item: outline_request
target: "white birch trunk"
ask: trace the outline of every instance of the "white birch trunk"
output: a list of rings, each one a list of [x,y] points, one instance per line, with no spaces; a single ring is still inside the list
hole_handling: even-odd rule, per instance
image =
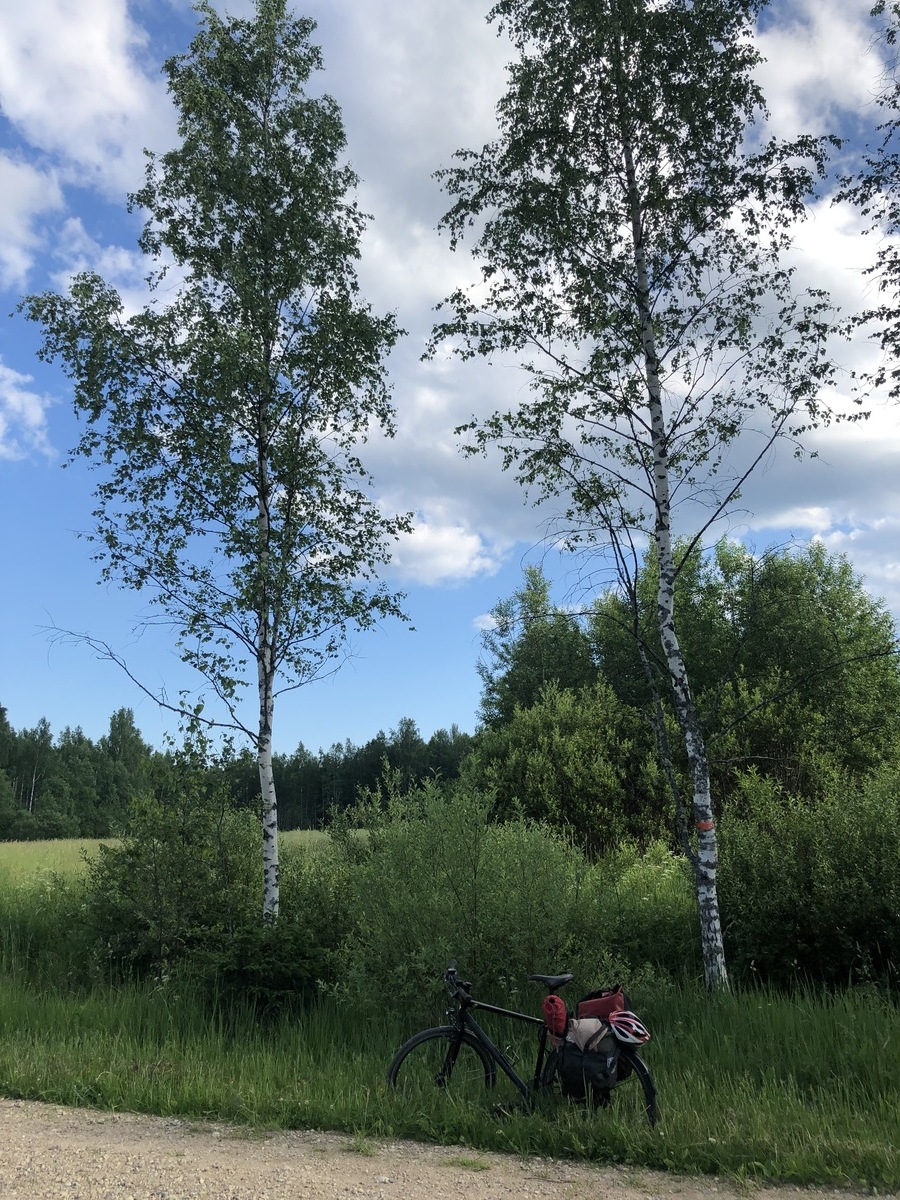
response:
[[[272,740],[274,712],[275,644],[277,622],[271,610],[267,584],[270,523],[269,515],[270,485],[266,452],[267,436],[265,406],[259,411],[258,444],[258,516],[260,571],[260,593],[258,597],[257,662],[259,705],[259,722],[257,742],[257,758],[262,806],[263,906],[263,924],[273,925],[277,922],[280,898],[277,802],[272,761]]]
[[[272,675],[266,655],[260,655],[259,667],[260,717],[257,758],[262,802],[263,901],[263,920],[265,924],[274,924],[278,917],[280,899],[277,804],[272,761],[272,728],[274,709],[272,690]]]
[[[683,736],[691,781],[694,821],[698,839],[697,853],[691,855],[699,914],[705,980],[709,990],[729,987],[717,895],[717,840],[713,818],[710,781],[705,742],[700,729],[674,621],[675,569],[672,545],[670,487],[666,426],[649,295],[649,282],[643,236],[641,210],[632,150],[627,137],[623,139],[636,277],[638,306],[645,366],[653,461],[653,489],[656,513],[654,534],[658,559],[659,581],[657,604],[657,626],[673,690],[678,721]]]

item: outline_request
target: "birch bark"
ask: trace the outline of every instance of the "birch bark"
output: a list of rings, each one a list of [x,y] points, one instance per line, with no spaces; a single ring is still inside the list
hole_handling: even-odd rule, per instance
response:
[[[699,914],[704,974],[708,989],[713,990],[729,986],[720,918],[716,877],[718,857],[707,752],[690,687],[688,673],[677,635],[674,612],[676,568],[673,552],[671,498],[667,442],[668,438],[659,369],[659,360],[653,326],[647,265],[642,228],[642,212],[631,142],[624,136],[623,147],[636,284],[636,302],[639,315],[646,379],[655,510],[654,534],[657,553],[658,577],[657,621],[660,640],[671,683],[677,717],[684,742],[691,782],[694,820],[699,842],[698,852],[691,856]]]

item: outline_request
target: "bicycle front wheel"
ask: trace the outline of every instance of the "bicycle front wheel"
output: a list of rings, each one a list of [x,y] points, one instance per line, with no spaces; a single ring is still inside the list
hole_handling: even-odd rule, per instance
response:
[[[460,1031],[451,1025],[424,1030],[410,1038],[397,1052],[389,1067],[387,1079],[390,1086],[409,1094],[432,1091],[436,1088],[447,1091],[459,1099],[474,1099],[495,1086],[496,1073],[493,1061],[478,1041],[467,1031]]]

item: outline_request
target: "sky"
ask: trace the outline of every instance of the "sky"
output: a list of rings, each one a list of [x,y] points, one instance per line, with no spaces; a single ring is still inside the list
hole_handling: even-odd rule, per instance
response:
[[[514,401],[524,382],[515,366],[420,360],[439,299],[477,276],[466,249],[453,253],[435,228],[448,203],[433,175],[462,147],[478,148],[490,138],[510,47],[485,20],[486,0],[305,0],[298,11],[315,19],[326,66],[319,83],[343,109],[349,159],[360,177],[359,203],[370,216],[359,269],[363,295],[376,312],[393,310],[408,333],[389,362],[398,435],[365,456],[381,500],[395,511],[414,511],[416,530],[401,543],[384,579],[404,592],[412,631],[399,621],[351,639],[351,657],[334,675],[282,700],[276,713],[275,748],[289,754],[299,743],[314,751],[348,739],[358,745],[410,716],[427,739],[437,728],[475,729],[480,689],[476,665],[489,609],[519,585],[525,563],[542,563],[561,601],[578,591],[578,566],[547,545],[548,512],[536,511],[496,459],[464,458],[454,427]],[[172,697],[198,683],[179,662],[170,631],[142,625],[149,611],[141,596],[103,584],[80,532],[90,528],[95,478],[83,461],[65,465],[79,430],[60,368],[37,360],[38,330],[13,312],[23,294],[63,288],[77,270],[94,269],[137,302],[145,269],[136,246],[141,217],[127,214],[124,197],[143,182],[143,147],[162,153],[176,142],[175,116],[160,68],[165,57],[188,49],[197,20],[187,0],[31,0],[0,15],[0,471],[0,702],[17,730],[46,717],[56,735],[67,725],[99,738],[116,708],[131,707],[144,736],[158,747],[178,723],[112,664],[54,629],[86,633],[111,645],[148,689]],[[869,421],[818,432],[809,441],[818,456],[798,464],[787,449],[769,456],[722,531],[757,549],[817,539],[848,556],[871,590],[900,617],[900,408],[875,395]],[[868,18],[869,0],[774,0],[757,37],[766,61],[759,70],[774,135],[838,133],[847,138],[846,159],[874,136],[876,93],[885,67]],[[843,311],[853,312],[872,299],[872,282],[865,274],[876,240],[861,236],[861,218],[825,192],[798,231],[795,264],[803,282],[828,288]],[[874,364],[874,347],[862,337],[841,350],[847,372]],[[247,17],[250,0],[216,1],[217,10]]]

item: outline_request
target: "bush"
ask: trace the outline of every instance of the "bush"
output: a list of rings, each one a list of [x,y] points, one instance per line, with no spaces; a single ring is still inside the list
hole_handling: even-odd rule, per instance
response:
[[[805,978],[830,984],[866,980],[900,983],[900,780],[888,771],[853,784],[835,779],[815,805],[785,795],[776,784],[751,772],[742,777],[734,803],[720,822],[721,891],[727,953],[734,973],[783,984]]]
[[[182,757],[171,776],[155,795],[145,795],[132,802],[125,834],[118,846],[102,846],[88,865],[85,918],[94,946],[94,967],[110,968],[115,975],[164,978],[195,949],[222,948],[260,917],[261,901],[260,823],[251,812],[237,810],[224,787],[210,781],[212,777]]]
[[[479,732],[474,749],[460,770],[468,788],[492,793],[494,815],[502,819],[519,813],[565,831],[590,855],[604,855],[627,839],[646,843],[667,834],[671,824],[670,807],[656,757],[651,728],[639,712],[618,700],[609,684],[600,680],[593,687],[572,691],[551,684],[542,689],[531,708],[517,708],[505,723]]]
[[[353,922],[337,956],[339,989],[355,1006],[402,1008],[422,1019],[440,1015],[441,975],[450,959],[457,959],[461,974],[476,981],[479,997],[513,1004],[520,998],[533,1008],[538,995],[525,979],[528,974],[573,971],[583,991],[621,976],[631,982],[646,963],[680,972],[697,960],[691,893],[684,871],[667,851],[658,847],[645,870],[636,850],[594,865],[559,832],[520,817],[498,825],[490,821],[492,797],[459,787],[447,797],[433,782],[402,798],[389,780],[379,796],[369,796],[354,815],[368,832],[366,837],[351,836],[352,813],[333,825],[332,840],[346,870],[346,895]]]
[[[227,939],[219,938],[192,953],[186,971],[205,994],[218,1002],[243,1008],[249,1005],[258,1014],[273,1017],[316,994],[324,983],[333,980],[335,954],[349,926],[349,914],[340,865],[325,851],[299,846],[282,855],[280,867],[280,909],[277,924],[263,927],[258,910]]]
[[[588,877],[584,899],[579,908],[592,923],[591,931],[584,929],[579,935],[584,938],[590,936],[607,948],[616,960],[631,965],[660,969],[675,977],[698,976],[702,971],[699,922],[692,874],[686,858],[671,852],[666,843],[657,841],[641,852],[635,845],[624,845],[597,864]]]

